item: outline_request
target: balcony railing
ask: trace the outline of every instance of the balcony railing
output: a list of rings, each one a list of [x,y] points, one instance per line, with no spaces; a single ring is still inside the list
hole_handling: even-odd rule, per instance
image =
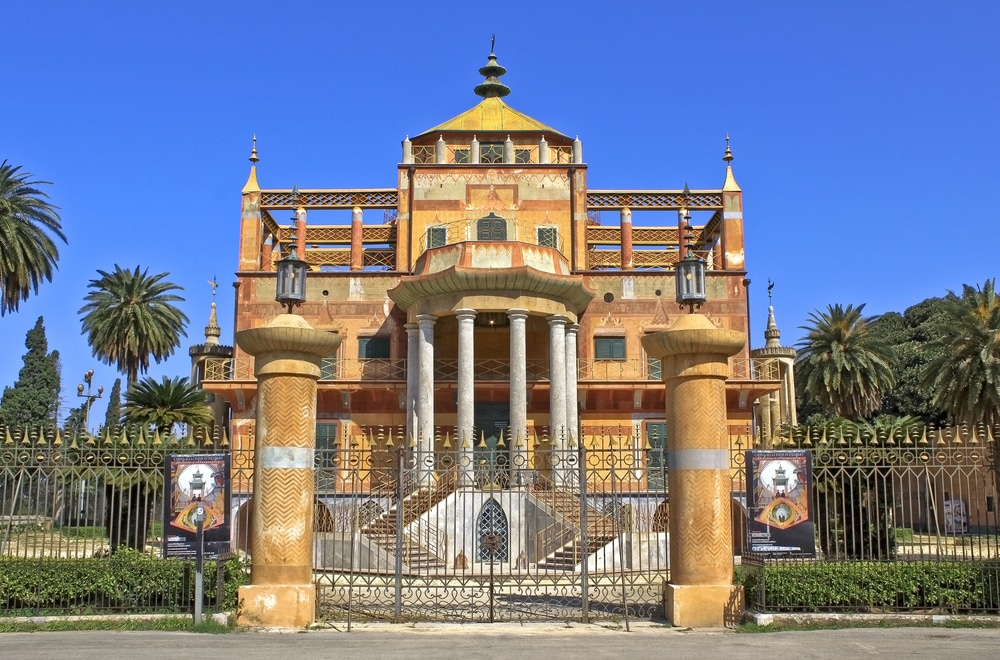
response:
[[[407,362],[406,358],[386,359],[347,359],[325,358],[321,365],[321,381],[376,382],[406,382]],[[578,360],[578,381],[582,383],[607,381],[617,382],[661,380],[660,363],[654,359],[601,360],[586,358]],[[729,358],[730,381],[780,381],[780,365],[777,360],[764,358]],[[254,381],[252,358],[221,359],[211,358],[205,361],[204,382]],[[474,362],[474,378],[476,382],[508,382],[510,373],[508,361],[483,358]],[[458,359],[435,360],[435,380],[441,382],[454,382],[458,380]],[[549,378],[549,367],[547,359],[531,359],[526,361],[526,377],[528,382],[547,382]]]

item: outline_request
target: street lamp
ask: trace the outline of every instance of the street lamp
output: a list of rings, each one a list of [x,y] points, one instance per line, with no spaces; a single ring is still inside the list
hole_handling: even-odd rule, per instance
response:
[[[678,262],[675,269],[676,293],[676,301],[682,309],[686,305],[690,314],[694,312],[695,307],[700,308],[707,298],[706,289],[705,262],[694,253],[692,246],[694,237],[690,223],[690,214],[685,214],[684,218],[685,224],[683,228],[686,253],[683,259]]]
[[[205,510],[202,500],[205,487],[205,480],[200,468],[196,468],[189,483],[192,499],[197,503],[193,517],[196,524],[196,563],[195,600],[194,623],[197,625],[202,623],[203,591],[204,578],[203,573],[203,540],[204,522],[206,517]]]
[[[85,434],[89,434],[89,415],[90,409],[94,401],[102,396],[103,392],[103,386],[98,386],[96,395],[91,393],[92,381],[94,370],[92,369],[85,373],[84,378],[86,385],[86,393],[84,393],[84,384],[78,384],[77,389],[77,396],[86,399],[84,412],[85,416],[84,423],[84,430]]]
[[[308,263],[298,258],[294,232],[289,238],[290,242],[288,256],[276,262],[277,270],[277,283],[275,300],[287,308],[287,313],[292,313],[292,308],[301,305],[306,299],[305,285]]]

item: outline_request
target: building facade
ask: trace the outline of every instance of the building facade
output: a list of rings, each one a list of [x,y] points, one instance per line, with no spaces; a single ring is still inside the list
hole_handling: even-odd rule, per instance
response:
[[[324,361],[317,406],[317,447],[375,446],[377,436],[419,448],[430,469],[436,447],[469,452],[466,464],[504,473],[503,484],[512,486],[543,476],[560,481],[559,456],[583,440],[600,445],[610,436],[628,436],[638,464],[634,488],[662,488],[668,442],[664,420],[665,396],[657,362],[642,353],[641,336],[667,328],[683,310],[674,301],[674,266],[690,249],[706,262],[708,301],[702,311],[719,326],[747,332],[749,309],[744,244],[742,192],[734,176],[728,138],[716,189],[591,190],[581,142],[520,112],[504,102],[510,90],[501,80],[505,70],[490,52],[474,108],[403,141],[394,186],[385,188],[263,188],[259,185],[256,140],[242,197],[234,331],[260,326],[282,311],[275,299],[277,260],[293,251],[310,265],[306,302],[297,310],[313,327],[341,334],[340,351]],[[253,446],[256,391],[252,359],[237,348],[231,357],[217,346],[192,348],[195,375],[224,409],[229,436],[235,449]],[[726,411],[732,436],[752,437],[754,402],[781,388],[776,360],[752,358],[748,347],[730,361]],[[476,480],[472,466],[461,479]]]

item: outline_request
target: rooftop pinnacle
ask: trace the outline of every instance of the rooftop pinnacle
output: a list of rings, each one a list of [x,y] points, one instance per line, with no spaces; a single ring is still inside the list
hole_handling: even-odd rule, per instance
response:
[[[497,97],[504,97],[510,93],[510,88],[499,81],[499,77],[506,73],[506,69],[497,62],[496,56],[493,51],[495,43],[495,35],[494,35],[487,64],[483,67],[479,69],[479,73],[485,77],[484,82],[476,86],[474,90],[477,95],[484,98]]]

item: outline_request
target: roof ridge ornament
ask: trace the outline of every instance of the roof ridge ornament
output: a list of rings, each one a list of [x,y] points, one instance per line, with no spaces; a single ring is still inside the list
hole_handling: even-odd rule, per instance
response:
[[[498,64],[495,52],[495,33],[491,41],[491,50],[489,55],[487,64],[483,67],[479,69],[479,73],[485,77],[484,82],[474,88],[475,93],[479,96],[485,98],[497,97],[498,98],[506,96],[510,93],[510,88],[498,80],[506,73],[506,69],[502,66]]]

